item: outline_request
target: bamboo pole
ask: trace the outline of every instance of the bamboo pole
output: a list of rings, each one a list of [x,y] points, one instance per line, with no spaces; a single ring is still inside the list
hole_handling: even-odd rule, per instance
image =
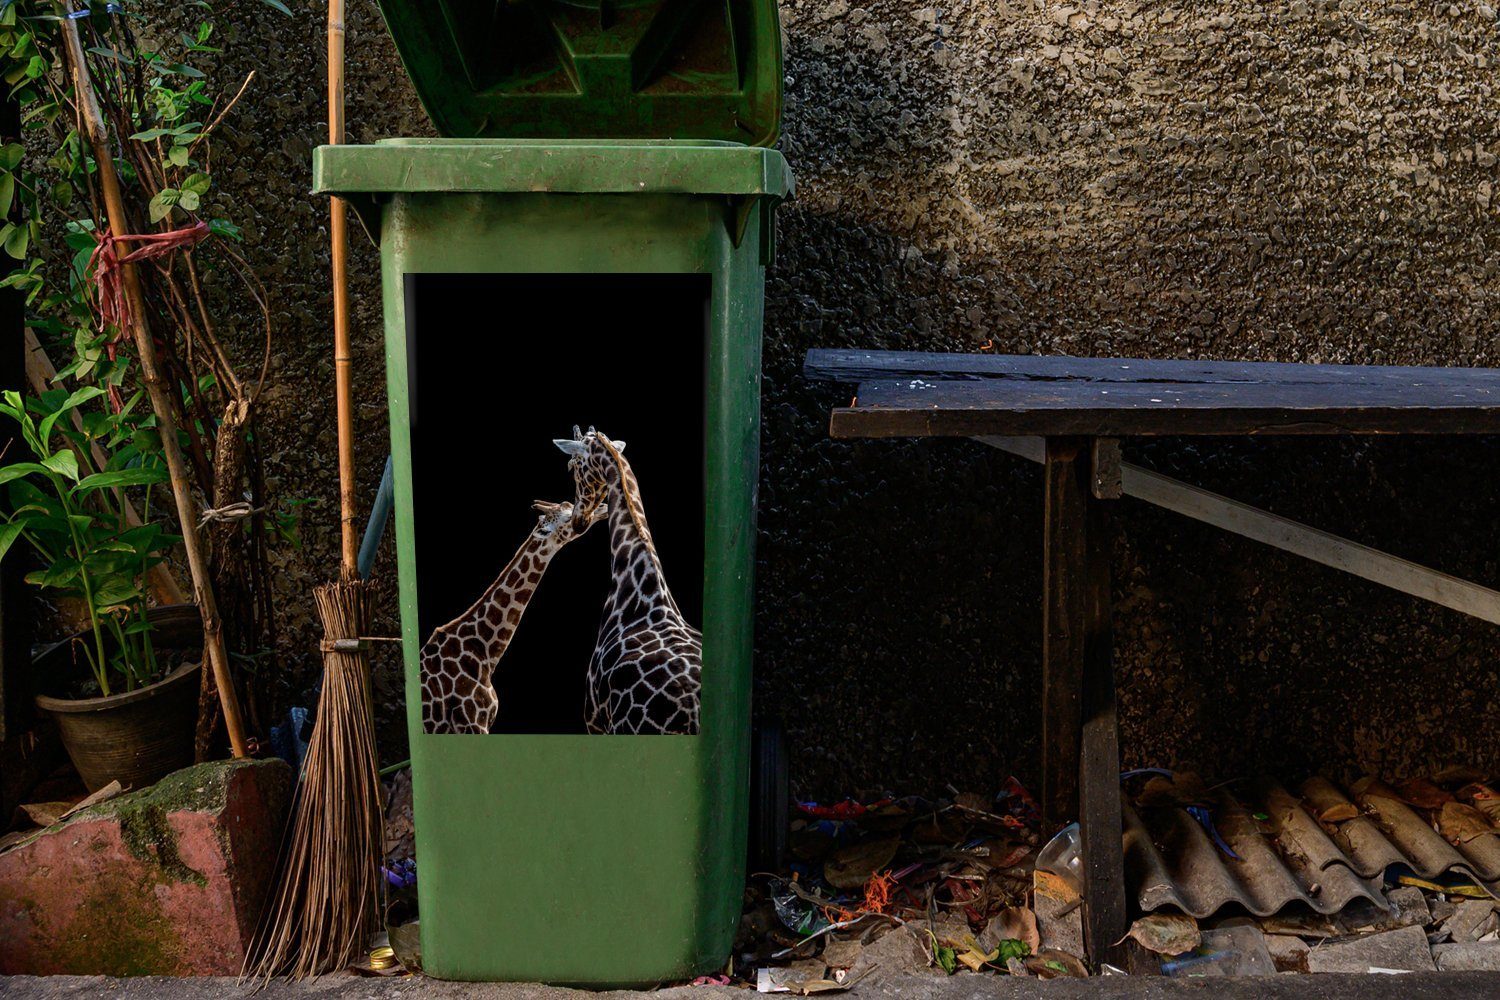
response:
[[[204,647],[219,693],[233,755],[238,758],[248,755],[237,696],[234,689],[208,567],[201,545],[190,488],[190,473],[182,453],[171,396],[158,367],[155,344],[146,319],[146,306],[137,270],[133,264],[121,264],[122,284],[130,312],[130,326],[139,358],[142,377],[156,415],[196,602],[203,622]],[[89,75],[76,21],[65,17],[62,26],[77,101],[85,132],[95,159],[111,234],[117,238],[129,234],[129,223],[110,145],[109,136]],[[71,0],[64,0],[64,13],[71,14],[74,8]]]
[[[35,392],[40,394],[48,390],[56,377],[56,370],[30,327],[25,330],[25,368],[28,381]],[[156,599],[163,604],[186,604],[188,600],[166,563],[158,563],[149,570],[147,576]],[[126,522],[132,528],[141,526],[144,522],[134,505],[122,490],[114,490]],[[94,468],[102,471],[107,463],[103,450],[96,442],[91,442],[88,456],[80,453],[79,457],[92,462]],[[72,425],[79,431],[83,430],[82,418],[75,411],[70,414]]]
[[[346,581],[357,579],[358,545],[355,505],[355,470],[353,446],[352,357],[349,326],[347,206],[342,199],[333,196],[330,200],[330,226],[335,362],[335,379],[341,533],[341,578]],[[328,62],[328,111],[329,145],[345,143],[344,98],[344,22],[345,8],[343,0],[329,0],[327,34]]]

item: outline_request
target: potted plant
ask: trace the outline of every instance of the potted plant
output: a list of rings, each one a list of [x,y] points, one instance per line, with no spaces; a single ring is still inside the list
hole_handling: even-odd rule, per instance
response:
[[[14,421],[33,458],[0,464],[0,482],[7,494],[0,519],[0,559],[11,558],[22,540],[40,565],[24,579],[78,611],[88,627],[39,655],[39,706],[56,718],[68,753],[91,791],[116,778],[129,787],[142,787],[192,762],[198,679],[202,629],[192,608],[148,608],[144,579],[179,540],[151,518],[151,487],[167,480],[153,419],[136,414],[140,393],[120,406],[84,407],[107,394],[101,387],[85,386],[74,391],[54,389],[28,399],[8,390],[0,403],[0,417]]]

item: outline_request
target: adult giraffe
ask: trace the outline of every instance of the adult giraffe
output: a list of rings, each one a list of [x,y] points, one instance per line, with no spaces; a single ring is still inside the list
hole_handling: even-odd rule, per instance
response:
[[[612,588],[606,601],[587,677],[585,724],[589,733],[694,734],[698,731],[702,646],[701,633],[686,622],[671,594],[647,524],[639,484],[623,454],[626,443],[612,441],[592,428],[584,435],[575,426],[573,439],[555,439],[555,444],[567,454],[579,496],[604,494],[609,517]]]

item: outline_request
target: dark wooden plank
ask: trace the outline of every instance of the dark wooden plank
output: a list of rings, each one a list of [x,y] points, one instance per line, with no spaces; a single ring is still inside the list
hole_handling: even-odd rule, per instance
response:
[[[1086,547],[1087,443],[1074,439],[1048,439],[1044,467],[1044,603],[1042,759],[1042,806],[1044,831],[1047,836],[1078,817],[1083,685],[1083,668],[1087,583]]]
[[[1062,381],[1040,382],[940,381],[917,379],[860,383],[854,405],[833,410],[829,433],[838,438],[1008,435],[1077,436],[1442,433],[1455,434],[1500,433],[1500,389],[1449,386],[1229,384],[1108,384]]]
[[[1084,637],[1082,727],[1079,787],[1081,848],[1084,862],[1084,925],[1086,946],[1093,961],[1122,964],[1126,957],[1117,945],[1127,930],[1118,726],[1112,646],[1109,503],[1086,498],[1087,552],[1086,632]]]
[[[803,372],[808,379],[846,383],[918,378],[964,380],[1054,381],[1063,380],[1121,383],[1145,382],[1205,384],[1220,383],[1257,383],[1347,385],[1462,385],[1500,389],[1500,368],[1382,366],[1166,359],[1106,358],[820,349],[807,352]]]

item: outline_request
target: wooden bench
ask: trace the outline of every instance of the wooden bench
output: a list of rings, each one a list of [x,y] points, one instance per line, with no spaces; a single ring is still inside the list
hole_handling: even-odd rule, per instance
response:
[[[1042,463],[1045,475],[1041,802],[1047,834],[1076,818],[1080,824],[1084,861],[1084,928],[1090,960],[1105,961],[1127,929],[1117,716],[1112,650],[1110,567],[1105,543],[1111,500],[1131,496],[1493,623],[1500,623],[1500,593],[1123,462],[1118,439],[1131,436],[1438,434],[1500,434],[1500,369],[1404,367],[812,350],[804,363],[807,378],[852,385],[854,398],[831,413],[830,433],[833,438],[968,437]]]

